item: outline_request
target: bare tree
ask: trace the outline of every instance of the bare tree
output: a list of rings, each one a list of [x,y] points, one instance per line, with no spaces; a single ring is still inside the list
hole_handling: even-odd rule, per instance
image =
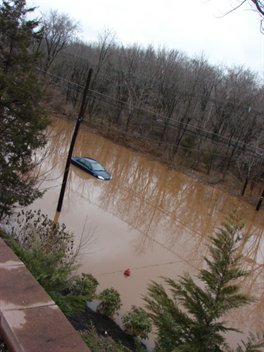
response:
[[[47,72],[55,59],[59,53],[69,45],[74,39],[79,30],[79,26],[77,22],[76,22],[64,14],[60,14],[56,11],[51,10],[48,15],[43,15],[42,21],[43,27],[43,37],[42,48],[45,54],[44,71]]]
[[[236,10],[244,5],[244,4],[249,3],[254,8],[258,11],[261,16],[264,16],[264,1],[262,0],[240,0],[239,2],[238,0],[238,5],[237,5],[225,14],[226,15]]]
[[[251,0],[251,1],[254,5],[256,9],[260,15],[261,19],[260,29],[263,34],[264,32],[264,22],[263,24],[264,18],[264,1],[262,0]]]
[[[75,41],[57,56],[52,67],[52,79],[69,104],[77,106],[80,91],[84,84],[83,80],[88,67],[93,67],[95,72],[89,95],[89,123],[113,138],[120,136],[129,143],[136,140],[139,148],[149,148],[155,153],[168,161],[180,161],[204,171],[220,171],[224,177],[230,171],[245,179],[249,171],[250,182],[256,171],[262,173],[263,164],[250,160],[254,158],[259,159],[253,146],[258,144],[258,154],[264,146],[263,107],[264,88],[253,73],[241,67],[228,68],[211,66],[204,57],[191,59],[176,50],[155,50],[151,47],[143,48],[137,45],[126,47],[117,44],[112,33],[106,30],[96,42],[88,44]]]
[[[264,16],[264,1],[262,0],[251,0],[259,13],[262,15],[260,16]]]
[[[90,87],[91,90],[95,90],[101,93],[105,91],[105,82],[109,76],[108,71],[110,68],[109,66],[113,48],[115,48],[115,38],[116,36],[114,32],[108,29],[104,29],[103,32],[98,35],[98,40],[92,48],[94,52],[94,60],[91,65],[94,66],[94,72]],[[94,97],[90,97],[87,110],[91,121],[92,116],[99,108]]]
[[[249,3],[253,10],[254,10],[259,13],[259,14],[261,18],[261,22],[260,29],[263,34],[264,32],[264,22],[263,24],[264,16],[264,0],[240,0],[237,5],[225,14],[223,15],[225,16],[241,7],[247,3]]]
[[[241,153],[239,157],[238,157],[236,161],[237,165],[237,168],[241,178],[243,181],[243,187],[241,192],[241,196],[244,196],[246,189],[248,185],[249,181],[258,181],[260,180],[263,173],[263,172],[264,157],[260,151],[258,154],[258,150],[257,146],[254,146],[256,151],[255,154],[251,153]]]

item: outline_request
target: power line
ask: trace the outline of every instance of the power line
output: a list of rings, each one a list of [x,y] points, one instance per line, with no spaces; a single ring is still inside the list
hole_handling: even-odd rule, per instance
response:
[[[188,126],[188,128],[190,127],[195,129],[195,132],[201,132],[206,133],[208,137],[211,136],[219,137],[227,142],[227,145],[230,141],[229,138],[202,128],[196,126],[188,123],[188,124],[185,123],[174,119],[170,119],[170,122],[174,122],[179,125],[181,125],[184,127]],[[152,115],[156,115],[157,117],[161,117],[166,118],[166,115],[162,114],[149,110],[139,107],[137,107],[133,109],[135,110],[139,110],[142,112],[148,113]],[[108,98],[123,104],[129,105],[129,103],[118,100],[110,96],[108,96],[102,93],[89,89],[89,91],[95,93],[100,96]],[[176,128],[178,127],[170,123],[169,123],[165,125],[172,128]],[[256,150],[259,150],[260,152],[264,152],[264,149],[257,147],[256,146]],[[242,143],[245,147],[247,144],[242,142]],[[118,104],[114,106],[118,107]]]
[[[131,267],[129,268],[134,271],[151,268],[154,267],[159,267],[171,265],[178,264],[182,264],[183,257],[180,257],[177,261],[173,261],[161,263],[158,263],[146,265]],[[108,272],[107,272],[96,274],[97,277],[99,277],[103,276],[123,273],[123,270],[116,270],[118,271]],[[196,267],[191,261],[187,262],[188,261],[184,260],[190,266],[194,268],[196,268]]]
[[[264,149],[259,147],[249,148],[247,143],[243,142],[239,140],[234,140],[231,138],[225,137],[221,135],[212,132],[208,130],[202,129],[196,126],[172,119],[175,124],[167,123],[166,126],[171,129],[178,129],[178,126],[181,125],[184,127],[189,134],[195,135],[199,132],[201,137],[209,138],[211,139],[216,138],[219,140],[216,142],[226,145],[235,147],[239,147],[239,149],[244,149],[260,158],[264,158]],[[175,146],[175,144],[167,142],[161,141],[156,141],[152,138],[147,138],[154,143],[160,145],[168,145]],[[137,108],[142,112],[154,114],[156,113],[152,112],[145,109]],[[91,90],[91,92],[94,92],[102,96],[109,97],[101,93]],[[110,104],[114,106],[119,107],[118,105],[104,101],[105,103]],[[159,117],[164,117],[164,115],[158,114]],[[146,137],[141,136],[142,139],[146,139]],[[193,150],[197,150],[197,148],[193,148]],[[190,130],[191,127],[194,130]],[[92,97],[96,99],[93,95]],[[111,96],[110,98],[114,100]]]
[[[116,107],[120,107],[120,103],[124,107],[125,105],[129,109],[135,111],[139,111],[143,113],[149,114],[153,116],[166,119],[168,118],[170,122],[166,124],[166,128],[178,129],[178,126],[182,126],[188,133],[195,134],[199,133],[201,137],[210,138],[219,138],[218,143],[219,142],[225,145],[233,146],[237,148],[246,150],[262,158],[262,154],[264,153],[264,149],[259,147],[255,147],[254,149],[248,147],[248,144],[239,140],[233,140],[232,137],[230,138],[224,136],[199,127],[192,124],[169,118],[165,115],[139,106],[134,106],[127,102],[113,97],[97,91],[90,89],[88,91],[93,94],[112,101],[111,105]],[[45,73],[50,76],[78,88],[83,89],[83,86],[75,82],[70,81],[60,76],[53,74],[45,72],[39,68],[38,71]],[[159,144],[166,144],[167,142],[160,141]],[[91,94],[90,97],[97,99],[97,97]],[[110,102],[108,101],[103,102],[110,104]],[[165,127],[165,122],[164,124],[160,127]],[[172,121],[175,125],[171,123]]]
[[[176,91],[183,96],[190,96],[202,98],[204,97],[209,101],[214,103],[223,104],[223,106],[226,102],[226,99],[222,100],[206,96],[207,95],[199,94],[190,94],[190,92],[185,91],[181,91],[177,88],[173,91]],[[264,112],[256,109],[250,105],[243,105],[234,104],[234,107],[238,107],[239,109],[243,108],[246,111],[253,111],[257,114],[261,115],[262,118],[264,118]],[[78,58],[86,62],[87,63],[88,58],[83,56],[78,55],[68,52],[64,52],[60,55],[66,57],[72,56],[70,57]],[[113,72],[119,74],[124,75],[124,71],[118,70],[118,69],[111,66],[111,72]],[[89,66],[91,67],[98,68],[98,64],[91,64],[91,62],[89,62]],[[169,94],[173,96],[175,95],[172,93],[168,92],[167,95]],[[100,69],[104,69],[106,68],[102,66]],[[106,70],[109,69],[107,66]]]
[[[190,92],[185,91],[181,91],[177,88],[175,88],[174,92],[176,92],[182,96],[196,97],[199,98],[206,98],[207,101],[214,103],[221,104],[224,106],[228,100],[224,99],[222,100],[206,96],[207,95],[199,94],[190,94]],[[253,111],[254,112],[259,115],[263,120],[264,118],[264,111],[260,111],[250,105],[246,105],[242,106],[237,104],[233,104],[233,106],[239,108],[237,109],[241,109],[241,108],[247,112]],[[49,72],[45,72],[45,71],[38,68],[38,70],[51,76],[58,78],[76,86],[79,86],[80,88],[84,88],[84,86],[75,82],[73,82],[60,76],[58,76]],[[122,73],[123,75],[123,72],[116,69],[111,68],[112,73],[113,72]],[[121,103],[126,104],[127,102],[115,99]],[[91,66],[95,68],[98,66],[89,64],[89,66]],[[174,96],[176,95],[168,92],[167,95],[171,94],[170,95]]]

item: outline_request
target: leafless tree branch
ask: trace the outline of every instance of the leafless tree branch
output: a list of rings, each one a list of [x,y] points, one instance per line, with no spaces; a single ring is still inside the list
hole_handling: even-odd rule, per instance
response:
[[[254,4],[258,12],[263,16],[264,16],[264,1],[262,0],[251,0]]]
[[[247,0],[243,0],[242,2],[227,12],[223,14],[225,15],[217,16],[218,18],[222,18],[226,16],[235,11],[244,5],[245,2],[246,4]],[[253,1],[255,0],[251,0]]]

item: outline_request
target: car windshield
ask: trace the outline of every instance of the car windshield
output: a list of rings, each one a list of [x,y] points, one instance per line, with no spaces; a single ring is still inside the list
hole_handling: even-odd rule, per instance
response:
[[[105,171],[104,167],[100,164],[98,162],[95,162],[91,163],[91,166],[94,171]]]
[[[91,162],[90,162],[87,160],[83,158],[80,158],[79,161],[83,164],[90,169],[92,169]]]

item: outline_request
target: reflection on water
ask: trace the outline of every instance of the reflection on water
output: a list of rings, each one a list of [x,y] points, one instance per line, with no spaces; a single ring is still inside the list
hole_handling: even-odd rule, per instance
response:
[[[255,303],[229,317],[237,327],[254,330],[261,327],[264,301],[262,285],[264,278],[264,265],[262,249],[264,223],[262,210],[257,213],[249,204],[228,195],[213,187],[202,184],[195,180],[168,168],[157,161],[150,160],[135,152],[107,140],[89,131],[82,125],[73,155],[90,156],[100,161],[113,176],[112,182],[101,181],[80,170],[74,166],[71,167],[60,219],[78,238],[92,235],[93,239],[80,255],[80,271],[93,273],[99,280],[102,288],[113,286],[119,290],[124,304],[122,309],[123,313],[133,304],[140,304],[147,285],[150,280],[159,280],[160,276],[176,277],[186,272],[194,275],[202,263],[202,258],[205,254],[205,245],[207,237],[221,222],[225,215],[236,209],[245,223],[247,232],[254,233],[246,247],[241,244],[241,250],[246,256],[246,264],[252,272],[243,285],[247,292],[255,295],[258,299]],[[43,198],[35,202],[34,207],[41,209],[53,218],[55,213],[64,168],[73,125],[70,121],[54,120],[51,131],[48,145],[49,157],[45,158],[41,165],[41,172],[46,175],[41,187],[48,188]],[[131,277],[125,278],[122,273],[128,266],[132,272]]]

